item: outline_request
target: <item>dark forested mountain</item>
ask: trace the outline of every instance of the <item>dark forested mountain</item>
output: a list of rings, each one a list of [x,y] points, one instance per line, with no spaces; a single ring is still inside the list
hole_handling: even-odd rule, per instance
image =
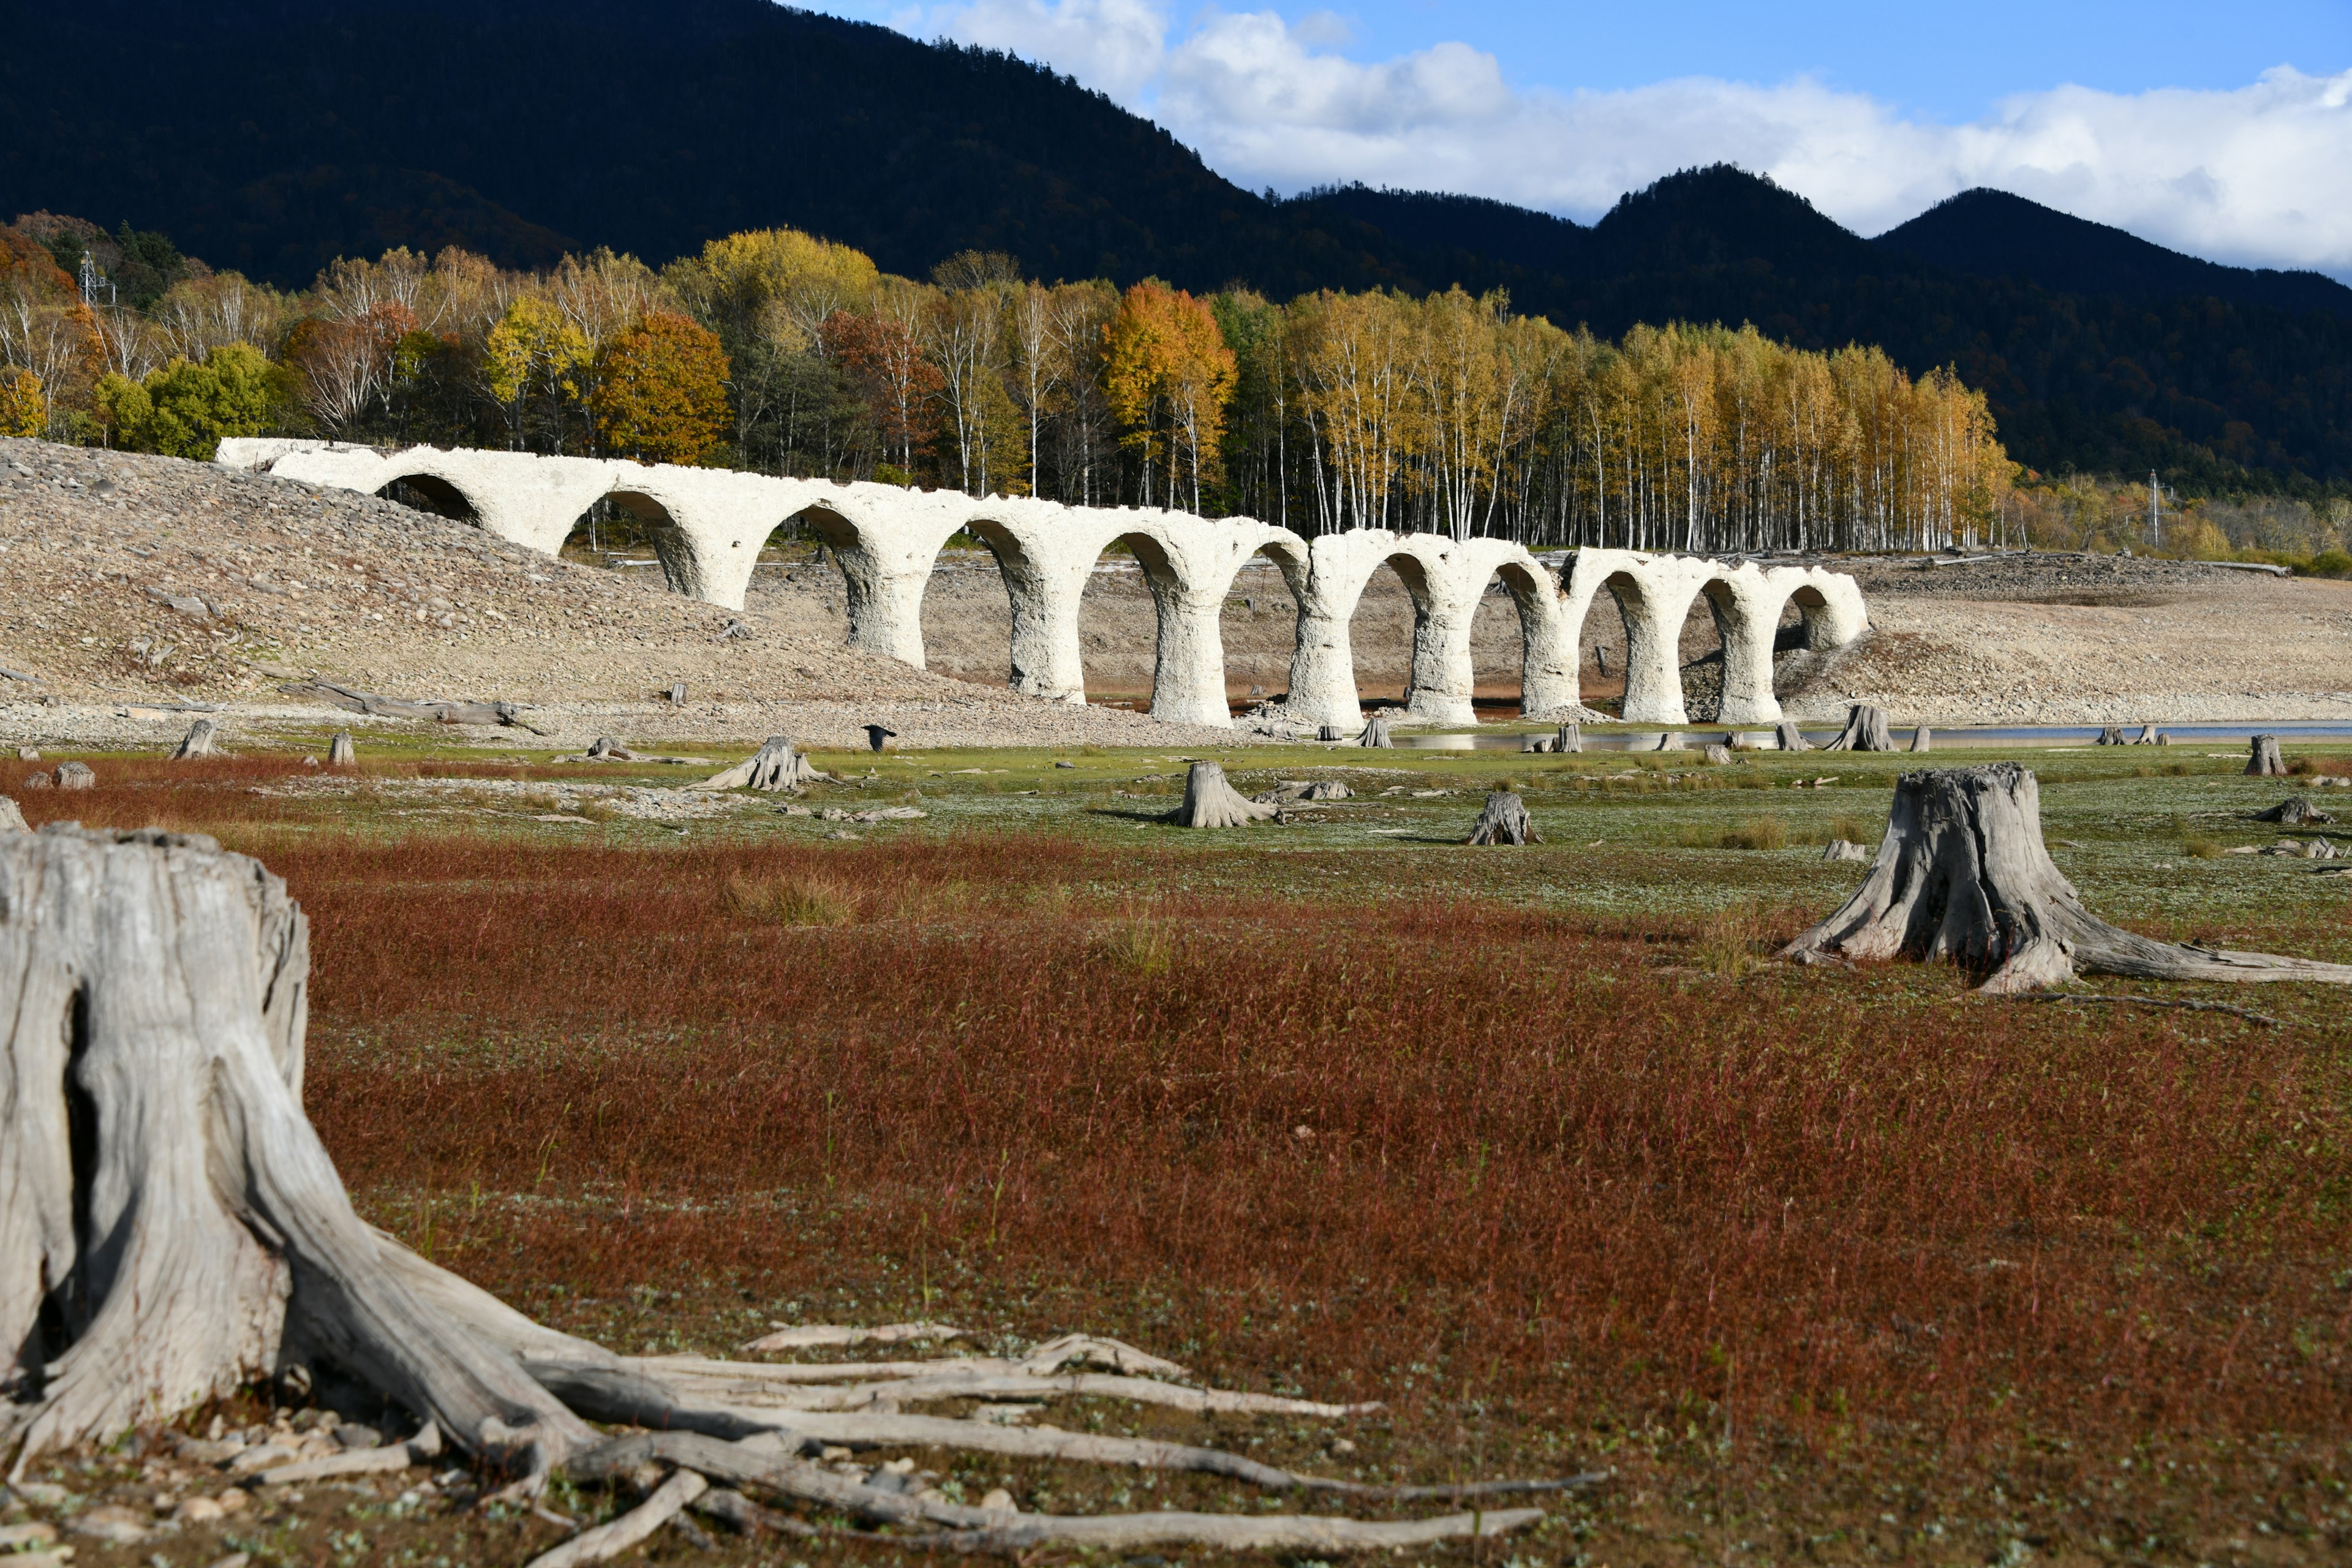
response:
[[[512,265],[552,260],[567,247],[611,246],[659,262],[733,230],[792,224],[866,249],[885,268],[919,275],[958,248],[1003,249],[1044,279],[1158,275],[1199,289],[1245,276],[1275,290],[1388,281],[1394,242],[1347,220],[1279,207],[1218,177],[1165,132],[1052,72],[999,54],[922,45],[884,29],[745,0],[226,0],[201,5],[131,0],[103,7],[16,6],[0,67],[0,201],[11,214],[43,207],[166,231],[190,254],[281,283],[303,284],[333,256],[459,242]]]
[[[2243,268],[2221,265],[2176,253],[2114,227],[2082,219],[2004,192],[1980,188],[1958,194],[1872,242],[1885,249],[1904,251],[1946,268],[1984,278],[2021,278],[2059,293],[2110,294],[2142,302],[2186,297],[2210,297],[2236,304],[2299,312],[2319,310],[2352,319],[2352,289],[2315,272]]]
[[[0,218],[41,208],[166,234],[189,254],[286,285],[302,285],[332,257],[457,243],[519,265],[602,244],[660,262],[730,231],[791,224],[866,250],[887,269],[918,275],[958,249],[1003,249],[1038,278],[1162,279],[1198,290],[1242,281],[1277,297],[1321,287],[1508,288],[1518,309],[1612,335],[1641,321],[1741,321],[1806,348],[1874,342],[1915,373],[1947,363],[1986,390],[2011,452],[2040,468],[2161,469],[2190,483],[2232,483],[2251,469],[2290,479],[2352,479],[2352,291],[2315,275],[2219,268],[1994,192],[1972,192],[1870,242],[1768,181],[1725,167],[1685,173],[1629,195],[1591,228],[1488,200],[1346,187],[1278,203],[1235,187],[1161,130],[1046,69],[990,52],[920,44],[887,30],[744,0],[224,0],[200,6],[124,0],[106,7],[14,5],[0,66]]]

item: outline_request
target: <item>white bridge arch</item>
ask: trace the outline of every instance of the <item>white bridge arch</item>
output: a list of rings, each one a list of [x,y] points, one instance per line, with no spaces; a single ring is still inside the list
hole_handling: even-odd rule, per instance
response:
[[[1489,584],[1500,579],[1521,619],[1525,713],[1572,709],[1580,702],[1578,651],[1585,617],[1604,588],[1623,615],[1629,643],[1623,718],[1633,722],[1688,722],[1680,675],[1679,634],[1698,596],[1705,594],[1723,643],[1722,722],[1771,723],[1781,715],[1772,689],[1773,649],[1785,606],[1797,603],[1806,647],[1840,647],[1867,627],[1861,594],[1846,574],[1591,548],[1574,552],[1564,584],[1523,545],[1360,528],[1307,539],[1245,517],[1214,520],[1171,510],[1073,507],[1051,501],[579,458],[419,447],[393,451],[309,441],[235,439],[222,442],[217,462],[317,485],[374,493],[404,482],[444,506],[463,506],[487,532],[551,556],[592,504],[609,500],[648,524],[669,587],[680,594],[740,610],[761,550],[777,527],[798,519],[824,541],[845,574],[851,645],[922,668],[921,601],[940,551],[960,531],[980,541],[995,557],[1012,605],[1011,685],[1051,700],[1084,702],[1078,616],[1081,595],[1100,555],[1117,544],[1133,552],[1155,603],[1158,628],[1151,714],[1214,727],[1230,725],[1220,616],[1243,564],[1265,553],[1282,574],[1298,608],[1287,710],[1297,721],[1350,729],[1361,720],[1349,622],[1374,573],[1388,564],[1403,583],[1415,612],[1408,715],[1430,722],[1473,723],[1472,619]]]

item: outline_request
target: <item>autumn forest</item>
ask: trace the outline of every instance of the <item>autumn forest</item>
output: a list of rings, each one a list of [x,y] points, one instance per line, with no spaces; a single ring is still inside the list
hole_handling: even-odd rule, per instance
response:
[[[1157,283],[1039,283],[1000,255],[963,252],[919,281],[882,272],[865,253],[786,228],[730,235],[659,270],[606,250],[521,272],[457,248],[336,262],[307,291],[287,294],[186,259],[155,239],[39,216],[2,232],[0,419],[10,431],[205,458],[222,436],[272,433],[589,454],[1262,517],[1307,532],[1369,525],[1526,542],[1708,551],[1932,548],[1998,538],[2012,472],[1981,395],[1945,371],[1914,379],[1872,346],[1811,353],[1717,324],[1638,326],[1615,342],[1513,311],[1505,294],[1316,291],[1282,303],[1239,287],[1202,297]]]

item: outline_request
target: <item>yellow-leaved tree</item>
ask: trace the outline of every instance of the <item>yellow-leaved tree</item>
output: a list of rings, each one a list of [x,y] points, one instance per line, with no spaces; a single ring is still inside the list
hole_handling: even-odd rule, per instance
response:
[[[0,366],[0,437],[37,438],[45,433],[47,411],[39,378],[29,371],[9,366]]]
[[[588,368],[592,350],[584,334],[568,321],[554,303],[536,294],[525,293],[515,298],[487,334],[481,362],[484,391],[507,418],[511,447],[521,449],[534,399],[538,400],[559,439],[565,408],[581,399],[583,373]]]
[[[692,465],[726,438],[730,416],[726,390],[729,364],[718,336],[683,315],[656,310],[610,342],[602,358],[594,414],[606,450],[648,461]]]
[[[1152,279],[1130,287],[1122,297],[1118,312],[1105,329],[1105,389],[1113,416],[1129,428],[1121,442],[1139,453],[1143,464],[1143,502],[1152,504],[1152,468],[1164,460],[1171,500],[1189,479],[1192,509],[1199,511],[1202,487],[1219,477],[1223,414],[1235,385],[1236,365],[1208,302]]]

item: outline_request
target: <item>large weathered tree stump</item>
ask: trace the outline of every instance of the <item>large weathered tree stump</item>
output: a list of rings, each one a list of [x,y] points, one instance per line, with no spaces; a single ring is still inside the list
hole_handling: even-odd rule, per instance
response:
[[[1360,747],[1392,749],[1394,743],[1391,735],[1389,720],[1385,712],[1376,712],[1369,717],[1357,739],[1357,744]]]
[[[327,762],[330,767],[351,767],[356,765],[355,747],[351,732],[347,730],[337,731],[331,740]]]
[[[0,834],[29,832],[29,828],[19,806],[13,797],[0,795]]]
[[[2134,743],[2145,745],[2149,744],[2165,744],[2169,743],[2158,723],[2151,721],[2143,725],[2141,732]]]
[[[85,1439],[107,1441],[138,1420],[229,1393],[247,1380],[326,1361],[438,1425],[459,1446],[502,1467],[538,1475],[594,1433],[523,1371],[524,1354],[610,1364],[606,1352],[540,1327],[385,1238],[358,1218],[300,1106],[308,956],[306,921],[277,877],[202,837],[52,827],[0,840],[0,1355],[8,1357],[0,1449],[20,1445],[21,1458]]]
[[[1190,768],[1183,803],[1166,818],[1178,826],[1189,827],[1218,827],[1237,826],[1273,816],[1276,807],[1255,803],[1239,795],[1226,781],[1220,763],[1213,762],[1194,762]]]
[[[1916,726],[1909,751],[1916,753],[1931,752],[1932,748],[1932,733],[1929,726],[1923,723]]]
[[[2118,746],[2129,743],[2121,726],[2105,726],[2093,743],[2098,746]]]
[[[1895,750],[1885,711],[1874,705],[1854,704],[1850,707],[1848,721],[1838,735],[1822,748],[1826,751],[1891,752]]]
[[[2285,776],[2286,771],[2276,735],[2260,734],[2251,737],[2249,763],[2244,773],[2249,776]]]
[[[816,772],[804,755],[795,751],[787,736],[770,737],[751,758],[720,773],[693,787],[711,790],[747,787],[756,791],[773,793],[795,789],[814,779]]]
[[[1535,828],[1523,798],[1513,791],[1496,790],[1489,795],[1466,843],[1473,846],[1507,845],[1516,846],[1543,842]]]
[[[1812,749],[1811,743],[1805,740],[1798,725],[1792,721],[1783,720],[1777,724],[1775,733],[1778,748],[1784,752],[1804,752]]]
[[[1559,724],[1553,748],[1554,752],[1561,753],[1580,753],[1583,750],[1580,723],[1574,720]]]
[[[2158,980],[2228,981],[2298,980],[2352,983],[2352,966],[2182,946],[2146,939],[2095,918],[2051,860],[2042,837],[2036,775],[2014,763],[2001,763],[1906,774],[1897,782],[1887,833],[1867,878],[1845,905],[1783,949],[1783,955],[1805,963],[1833,957],[1949,962],[1979,976],[1985,991],[2012,994],[2054,986],[2084,973]]]
[[[188,731],[171,755],[171,760],[186,760],[221,755],[217,743],[217,727],[212,720],[199,719],[193,722]]]

